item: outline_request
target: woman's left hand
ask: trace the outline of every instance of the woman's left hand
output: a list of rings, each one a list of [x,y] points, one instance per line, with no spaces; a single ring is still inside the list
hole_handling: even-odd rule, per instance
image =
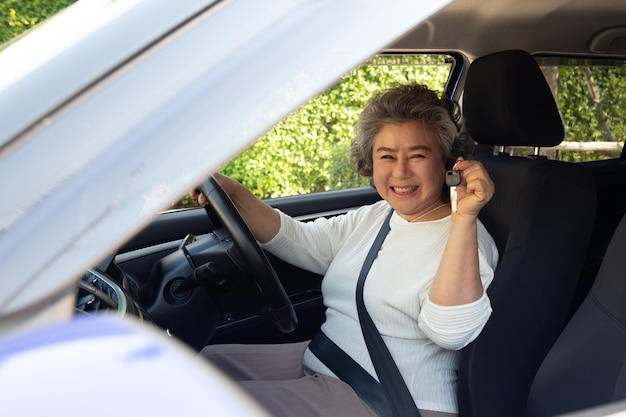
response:
[[[479,161],[473,160],[466,160],[459,156],[453,168],[461,172],[461,182],[457,187],[457,200],[458,208],[457,213],[463,216],[467,215],[476,217],[480,211],[491,199],[495,190],[494,184],[483,165]]]

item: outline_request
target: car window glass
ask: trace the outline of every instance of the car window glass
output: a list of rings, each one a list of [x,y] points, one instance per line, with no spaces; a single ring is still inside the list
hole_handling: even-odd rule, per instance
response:
[[[375,92],[399,83],[419,82],[442,94],[454,67],[455,59],[448,55],[436,55],[382,54],[372,58],[361,66],[348,73],[332,87],[291,114],[219,171],[238,180],[260,198],[270,198],[349,188],[367,185],[369,180],[358,177],[349,167],[349,148],[353,135],[353,129],[362,108]],[[177,203],[175,207],[194,205],[187,195],[181,203]]]
[[[570,162],[582,162],[617,158],[621,155],[626,137],[626,108],[623,104],[626,100],[626,62],[618,60],[595,60],[591,59],[541,57],[537,59],[555,98],[565,129],[565,137],[561,144],[552,148],[544,148],[539,152],[551,159],[562,160]],[[515,155],[527,154],[532,150],[521,148],[514,148],[507,151]]]

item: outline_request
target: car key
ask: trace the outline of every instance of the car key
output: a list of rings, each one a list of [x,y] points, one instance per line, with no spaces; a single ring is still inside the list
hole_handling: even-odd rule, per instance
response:
[[[461,176],[460,171],[456,170],[447,170],[445,178],[446,185],[450,187],[450,199],[452,212],[457,213],[457,191],[456,187],[461,183]]]

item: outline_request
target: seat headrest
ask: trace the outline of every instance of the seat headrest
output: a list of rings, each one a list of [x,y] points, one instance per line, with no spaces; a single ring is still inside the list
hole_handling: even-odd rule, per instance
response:
[[[471,63],[466,79],[463,100],[463,109],[467,131],[477,143],[487,145],[547,147],[558,145],[563,140],[564,130],[559,112],[547,82],[534,58],[526,52],[519,50],[512,50],[494,53],[477,59]]]

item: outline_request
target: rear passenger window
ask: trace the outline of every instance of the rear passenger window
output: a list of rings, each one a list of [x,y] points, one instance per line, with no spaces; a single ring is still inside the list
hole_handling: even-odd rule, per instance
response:
[[[549,158],[573,162],[579,162],[617,158],[621,155],[626,137],[626,61],[616,60],[602,60],[541,57],[536,59],[540,65],[555,98],[565,127],[565,139],[558,147],[541,149],[541,153]]]

